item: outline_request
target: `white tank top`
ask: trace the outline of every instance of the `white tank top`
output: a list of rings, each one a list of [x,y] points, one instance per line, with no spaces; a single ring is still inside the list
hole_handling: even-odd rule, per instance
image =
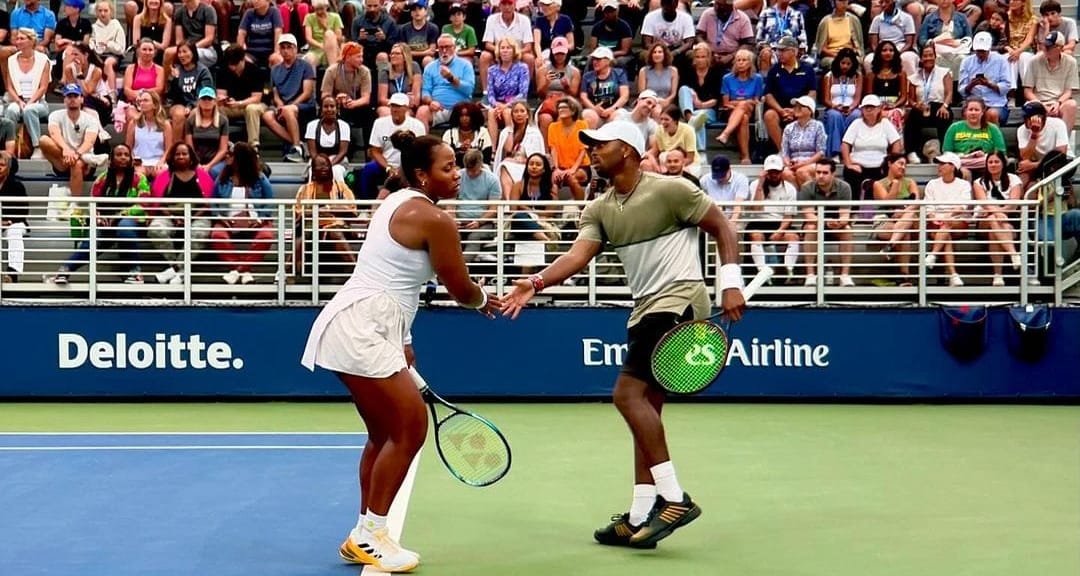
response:
[[[354,271],[343,287],[325,307],[313,325],[301,364],[313,370],[315,357],[323,332],[338,313],[357,301],[382,293],[389,295],[400,305],[405,319],[405,326],[410,327],[417,312],[421,287],[435,276],[428,251],[406,248],[393,239],[389,229],[390,222],[397,209],[406,202],[415,198],[421,198],[429,202],[426,196],[414,189],[403,189],[389,196],[376,211],[371,220],[364,243],[359,251]]]
[[[47,56],[40,52],[35,51],[33,56],[34,58],[33,66],[29,72],[23,72],[20,68],[18,62],[18,53],[12,54],[8,60],[8,71],[14,88],[16,92],[22,99],[26,100],[32,97],[40,85],[42,73],[49,61]]]

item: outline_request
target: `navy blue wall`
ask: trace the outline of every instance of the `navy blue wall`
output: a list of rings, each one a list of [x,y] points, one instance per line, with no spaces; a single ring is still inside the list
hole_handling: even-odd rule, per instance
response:
[[[0,307],[0,347],[6,360],[0,376],[0,397],[47,396],[342,396],[343,390],[329,372],[308,372],[298,364],[316,308],[156,308]],[[1080,373],[1076,369],[1080,348],[1080,309],[1056,309],[1046,356],[1034,364],[1017,359],[1008,344],[1013,328],[1006,309],[991,309],[986,350],[971,363],[959,362],[941,347],[939,313],[936,309],[753,309],[733,331],[735,342],[729,367],[703,396],[843,398],[1045,398],[1080,397]],[[413,327],[419,368],[433,387],[445,396],[569,397],[607,397],[618,370],[628,311],[624,309],[527,309],[517,321],[489,320],[469,310],[421,310]],[[775,353],[777,341],[781,350],[779,367]]]

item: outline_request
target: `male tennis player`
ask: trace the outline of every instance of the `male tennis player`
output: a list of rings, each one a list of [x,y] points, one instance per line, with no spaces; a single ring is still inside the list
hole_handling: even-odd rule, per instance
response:
[[[719,208],[701,190],[685,179],[643,172],[640,165],[646,149],[644,137],[634,124],[616,120],[597,130],[583,130],[578,138],[590,149],[592,164],[600,177],[610,180],[612,187],[587,206],[580,217],[579,234],[571,249],[540,273],[518,281],[503,302],[502,312],[515,318],[532,297],[547,285],[557,285],[585,268],[609,243],[622,261],[635,303],[628,324],[628,351],[614,389],[614,404],[627,422],[634,440],[635,483],[630,511],[613,517],[611,524],[593,533],[600,544],[648,548],[698,517],[702,511],[680,487],[669,455],[661,415],[665,394],[651,374],[651,354],[662,335],[682,321],[706,318],[710,313],[710,303],[697,254],[699,228],[718,239],[723,310],[733,322],[739,320],[745,307],[735,231]]]

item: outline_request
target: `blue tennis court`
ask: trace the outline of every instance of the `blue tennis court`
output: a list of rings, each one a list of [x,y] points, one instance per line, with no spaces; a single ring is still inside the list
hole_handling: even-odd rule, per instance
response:
[[[366,438],[365,434],[0,434],[0,573],[11,576],[50,574],[93,576],[288,575],[359,575],[362,567],[345,565],[337,555],[337,546],[356,521],[358,501],[356,474],[359,456]]]

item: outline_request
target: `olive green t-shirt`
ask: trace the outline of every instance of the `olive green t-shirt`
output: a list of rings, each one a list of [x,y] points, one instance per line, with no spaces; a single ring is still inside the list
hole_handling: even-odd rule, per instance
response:
[[[580,219],[578,239],[599,242],[614,250],[622,263],[635,304],[627,326],[634,326],[645,314],[659,312],[683,313],[688,306],[692,306],[695,318],[708,317],[711,303],[703,280],[698,253],[698,224],[714,204],[704,192],[684,178],[644,173],[634,191],[624,198],[610,188],[585,208]]]

